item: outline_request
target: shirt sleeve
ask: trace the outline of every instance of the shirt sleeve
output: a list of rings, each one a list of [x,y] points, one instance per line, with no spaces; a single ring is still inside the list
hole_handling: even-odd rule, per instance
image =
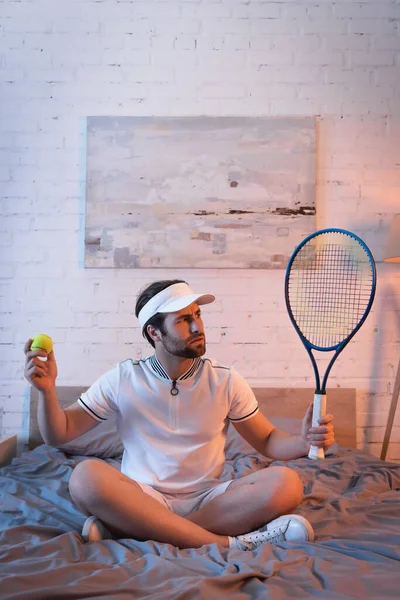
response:
[[[100,422],[106,421],[111,415],[118,411],[118,400],[120,376],[119,370],[119,366],[110,370],[100,377],[87,391],[83,393],[77,401],[80,407],[83,409],[95,419]]]
[[[228,415],[229,420],[234,423],[242,422],[254,416],[259,410],[258,403],[254,394],[250,386],[240,374],[232,368],[231,371],[230,382],[229,386],[230,408]]]

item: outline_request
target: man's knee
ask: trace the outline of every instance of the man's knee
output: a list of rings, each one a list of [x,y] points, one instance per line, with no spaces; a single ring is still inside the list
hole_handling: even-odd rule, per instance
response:
[[[81,506],[83,501],[93,499],[101,494],[103,488],[105,489],[107,485],[107,478],[104,471],[107,470],[108,465],[99,460],[93,459],[87,459],[78,464],[74,469],[70,478],[69,485],[70,494],[75,501]]]
[[[298,474],[294,470],[287,467],[274,467],[274,475],[275,483],[274,487],[277,497],[281,503],[286,505],[285,510],[292,510],[301,503],[303,496],[303,484]]]
[[[283,506],[285,511],[292,510],[299,505],[303,498],[303,484],[300,478],[294,470],[287,467],[270,467],[268,470],[271,478],[269,488],[273,498],[278,504]]]

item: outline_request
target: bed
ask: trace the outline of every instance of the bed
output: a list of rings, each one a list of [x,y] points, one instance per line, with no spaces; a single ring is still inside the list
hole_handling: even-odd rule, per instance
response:
[[[355,391],[351,389],[335,389],[330,392],[329,405],[335,415],[337,444],[322,463],[303,458],[286,463],[298,472],[304,483],[304,500],[297,512],[312,521],[316,536],[314,543],[283,543],[278,546],[264,545],[252,552],[226,549],[214,544],[197,549],[180,550],[170,545],[152,541],[140,542],[133,539],[108,540],[84,544],[79,533],[86,517],[73,505],[68,489],[68,481],[74,467],[92,453],[103,454],[102,459],[119,468],[118,447],[106,447],[116,432],[101,432],[102,423],[90,433],[104,438],[93,451],[93,441],[87,439],[80,445],[57,449],[42,443],[36,420],[37,393],[32,389],[31,397],[30,448],[0,470],[1,515],[0,552],[0,598],[9,600],[106,598],[160,600],[231,599],[279,600],[288,598],[359,599],[399,598],[400,583],[400,465],[384,462],[355,448]],[[300,420],[313,394],[312,390],[264,389],[255,389],[262,411],[277,424],[293,432],[298,431]],[[226,448],[227,460],[223,478],[234,478],[273,464],[254,450],[230,427]],[[65,408],[79,396],[82,388],[58,388],[60,402]]]

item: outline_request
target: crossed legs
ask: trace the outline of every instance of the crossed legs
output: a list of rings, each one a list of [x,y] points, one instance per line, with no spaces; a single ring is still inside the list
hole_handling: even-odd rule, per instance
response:
[[[300,478],[294,471],[285,467],[272,467],[255,472],[236,480],[231,483],[226,492],[215,498],[202,508],[184,517],[175,514],[143,491],[138,484],[103,461],[89,459],[77,465],[72,474],[69,485],[73,500],[84,513],[97,516],[110,530],[123,537],[130,537],[140,540],[153,540],[171,544],[180,548],[199,547],[206,544],[217,543],[225,547],[229,546],[228,536],[235,536],[255,529],[283,514],[293,511],[302,500],[303,488]]]

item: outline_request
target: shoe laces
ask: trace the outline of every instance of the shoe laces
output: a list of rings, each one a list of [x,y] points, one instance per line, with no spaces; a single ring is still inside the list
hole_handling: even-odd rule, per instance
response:
[[[246,535],[240,537],[240,541],[243,546],[245,545],[247,550],[252,550],[258,547],[263,544],[268,543],[272,544],[285,541],[284,532],[287,528],[281,527],[273,528],[272,530],[268,530],[266,525],[265,529],[260,529],[255,533],[251,535],[250,539],[246,539]]]
[[[257,547],[265,543],[272,543],[276,542],[285,541],[285,537],[282,531],[279,527],[277,530],[275,528],[272,532],[267,530],[261,531],[257,534],[256,534],[254,540],[253,538],[254,547]]]

